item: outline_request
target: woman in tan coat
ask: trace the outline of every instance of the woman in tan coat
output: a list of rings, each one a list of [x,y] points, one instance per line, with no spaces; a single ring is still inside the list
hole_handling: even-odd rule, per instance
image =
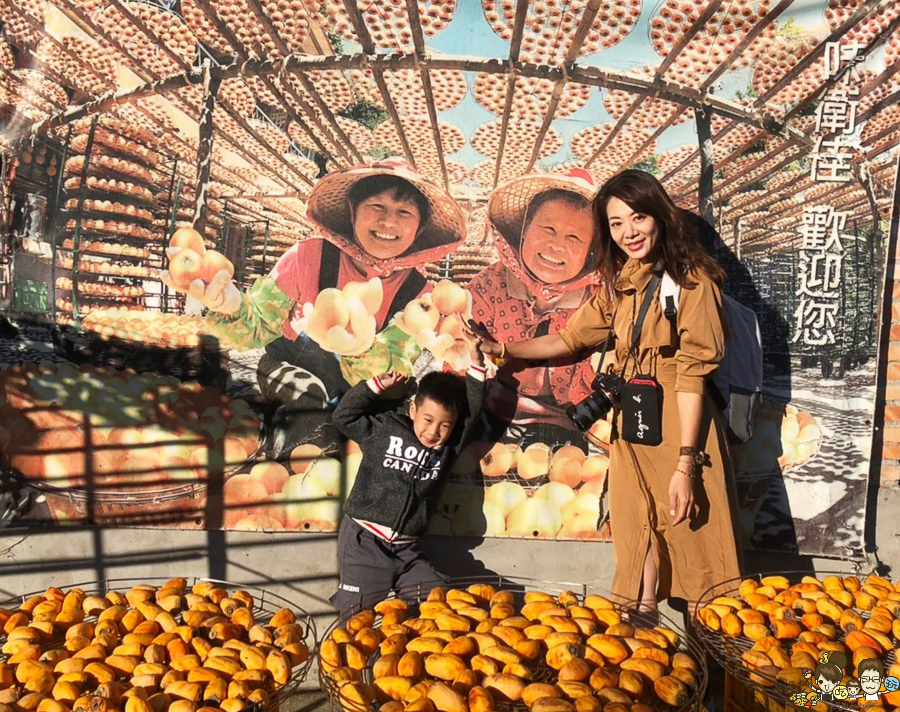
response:
[[[600,272],[612,289],[599,292],[580,308],[560,333],[503,345],[486,341],[482,349],[494,356],[528,359],[555,359],[603,346],[611,329],[615,358],[607,354],[601,370],[620,375],[626,381],[638,375],[653,376],[661,391],[661,443],[655,446],[631,443],[622,438],[622,415],[617,407],[612,435],[609,489],[611,522],[616,561],[614,592],[639,601],[641,610],[655,611],[658,598],[677,597],[693,604],[710,585],[739,575],[734,479],[722,421],[704,386],[724,354],[721,286],[725,275],[688,230],[682,214],[657,180],[649,173],[629,169],[611,178],[594,199],[595,223],[600,231]],[[682,288],[675,327],[666,319],[656,291],[650,298],[636,348],[631,349],[633,328],[654,273],[667,271]]]

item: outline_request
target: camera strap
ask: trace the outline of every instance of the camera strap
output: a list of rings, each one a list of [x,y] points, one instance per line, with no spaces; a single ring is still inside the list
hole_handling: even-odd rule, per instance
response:
[[[662,267],[660,262],[654,266],[652,275],[633,326],[631,342],[622,370],[622,376],[625,377],[625,369],[630,358],[638,345],[643,324],[651,302],[660,284]],[[611,324],[601,352],[601,357],[596,372],[601,372],[605,357],[609,349],[613,333],[612,324]],[[615,323],[615,314],[611,321]]]
[[[639,343],[642,329],[650,304],[660,285],[662,265],[658,262],[653,268],[653,272],[632,329],[631,343],[622,367],[622,377],[624,378],[626,374],[626,369],[628,361],[634,356],[637,361],[636,350]]]

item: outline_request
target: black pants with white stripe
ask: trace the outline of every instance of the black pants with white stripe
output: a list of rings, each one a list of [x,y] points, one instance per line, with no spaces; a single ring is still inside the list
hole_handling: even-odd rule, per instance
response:
[[[445,584],[447,580],[433,568],[416,542],[401,544],[393,544],[378,537],[345,515],[341,523],[338,539],[338,561],[339,583],[337,592],[329,599],[342,616],[354,609],[370,607],[386,597],[393,589],[399,596],[412,602],[424,600],[432,587]]]

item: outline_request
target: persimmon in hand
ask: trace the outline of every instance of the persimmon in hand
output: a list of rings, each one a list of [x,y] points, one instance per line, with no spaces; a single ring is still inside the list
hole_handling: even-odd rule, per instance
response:
[[[170,258],[169,271],[173,284],[178,288],[183,289],[187,289],[192,281],[200,277],[203,264],[203,259],[200,254],[191,249],[183,248]]]
[[[234,265],[221,253],[214,250],[206,250],[202,257],[202,263],[199,278],[205,283],[209,284],[218,272],[223,270],[227,272],[229,277],[233,277],[234,273]]]
[[[182,227],[175,231],[169,241],[169,248],[175,248],[192,250],[202,256],[206,250],[203,239],[199,232],[189,227]]]

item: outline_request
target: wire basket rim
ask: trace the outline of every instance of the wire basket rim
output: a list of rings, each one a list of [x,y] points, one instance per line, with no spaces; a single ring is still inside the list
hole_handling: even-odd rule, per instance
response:
[[[563,582],[512,575],[490,574],[478,576],[449,578],[442,582],[435,582],[435,586],[415,585],[392,590],[386,598],[398,598],[413,591],[423,595],[414,605],[425,600],[429,591],[438,586],[447,589],[462,587],[474,584],[495,582],[499,591],[505,586],[532,587],[555,596],[566,591],[573,591],[583,601],[585,596],[594,594],[603,596],[612,602],[617,609],[628,615],[623,620],[648,626],[663,625],[670,628],[680,636],[677,650],[690,652],[697,665],[699,678],[697,689],[691,692],[690,699],[679,707],[672,707],[660,702],[656,707],[645,702],[652,709],[663,709],[669,712],[686,712],[690,710],[700,709],[709,681],[708,669],[704,651],[691,631],[660,612],[658,621],[654,622],[647,615],[637,611],[638,602],[600,587],[582,582]],[[317,665],[320,687],[333,706],[342,706],[342,696],[332,680],[323,671],[321,665]],[[373,607],[360,605],[337,617],[323,632],[320,643],[328,639],[334,631],[359,612]],[[522,702],[504,703],[509,712],[525,712],[526,708]],[[377,651],[368,658],[366,670],[371,671],[374,657],[378,655]],[[556,592],[546,590],[547,587],[556,588]],[[379,627],[380,621],[376,620],[375,627]]]
[[[821,583],[823,578],[834,575],[843,578],[850,576],[863,580],[875,571],[861,574],[855,572],[828,570],[818,571],[795,570],[767,571],[726,579],[709,587],[697,600],[692,616],[693,626],[697,631],[696,640],[705,653],[717,660],[736,681],[752,690],[786,705],[794,705],[790,700],[791,695],[803,690],[790,690],[787,683],[781,681],[756,669],[750,671],[735,655],[735,651],[741,653],[751,649],[752,645],[741,646],[741,642],[752,642],[742,637],[732,638],[709,630],[698,618],[698,611],[718,596],[737,595],[740,584],[749,579],[760,581],[768,576],[784,576],[793,586],[807,576],[815,578]],[[858,712],[858,706],[849,705],[834,699],[828,705],[844,712]],[[751,674],[772,683],[767,685],[753,681]],[[869,612],[853,607],[864,618],[869,618]],[[892,655],[896,658],[897,652],[888,651],[884,655],[885,662]],[[848,654],[848,664],[853,665],[852,654]]]
[[[297,692],[301,684],[306,681],[313,663],[318,657],[318,634],[313,615],[284,596],[254,585],[200,576],[184,576],[187,588],[199,582],[209,582],[230,590],[247,590],[254,594],[254,608],[270,613],[276,612],[267,610],[260,605],[268,599],[279,606],[288,608],[297,615],[297,620],[305,629],[304,642],[308,647],[309,653],[306,660],[292,669],[291,679],[285,684],[272,690],[271,695],[264,705],[247,709],[253,712],[277,712],[279,705]],[[100,579],[71,584],[59,588],[65,592],[76,589],[100,591],[106,592],[141,584],[161,584],[178,577],[129,577]],[[0,607],[9,607],[34,596],[43,595],[51,585],[41,590],[25,593],[0,601]],[[6,638],[5,632],[0,639]]]

